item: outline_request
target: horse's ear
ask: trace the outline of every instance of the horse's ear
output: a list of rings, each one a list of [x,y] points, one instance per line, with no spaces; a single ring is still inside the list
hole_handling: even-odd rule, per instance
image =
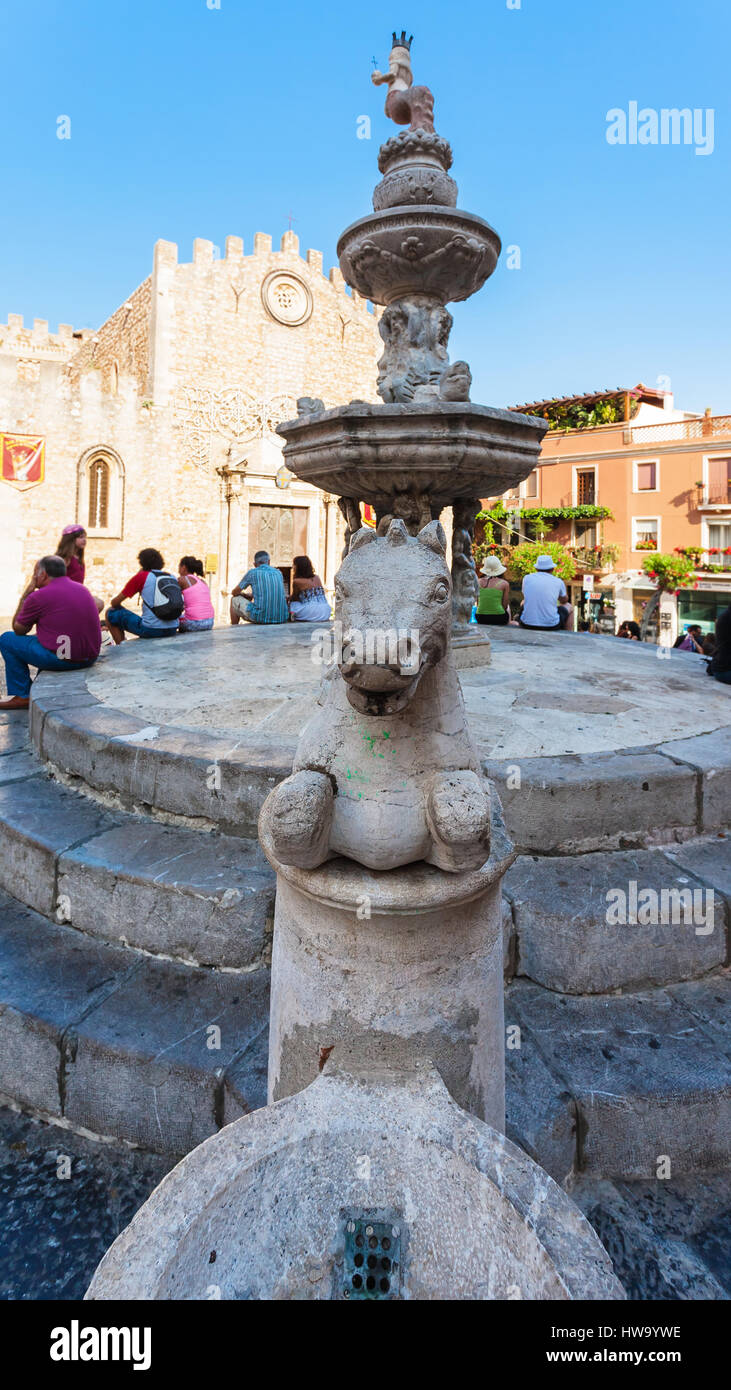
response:
[[[377,539],[375,531],[371,527],[363,526],[351,536],[348,554],[364,545],[372,542]]]
[[[399,518],[393,518],[390,524],[386,536],[387,541],[392,545],[403,545],[408,543],[409,538],[409,534],[403,520]]]
[[[446,557],[447,541],[446,534],[439,520],[431,520],[418,534],[418,541],[425,545],[442,557]]]

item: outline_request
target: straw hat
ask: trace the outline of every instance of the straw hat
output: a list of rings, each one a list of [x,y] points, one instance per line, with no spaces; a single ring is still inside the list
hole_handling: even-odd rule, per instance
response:
[[[486,576],[493,577],[498,576],[505,573],[506,568],[496,555],[488,555],[485,559],[481,568],[481,573]]]

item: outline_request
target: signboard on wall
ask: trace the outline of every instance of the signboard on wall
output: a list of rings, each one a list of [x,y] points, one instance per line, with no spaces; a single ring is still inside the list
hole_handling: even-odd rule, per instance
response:
[[[0,479],[20,490],[24,490],[43,482],[45,469],[45,437],[3,433],[0,436]]]

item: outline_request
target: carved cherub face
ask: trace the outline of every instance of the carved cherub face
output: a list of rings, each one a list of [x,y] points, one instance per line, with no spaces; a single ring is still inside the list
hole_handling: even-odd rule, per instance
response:
[[[348,688],[348,701],[362,713],[384,716],[402,711],[411,699],[424,671],[444,658],[451,628],[451,578],[445,561],[446,538],[439,522],[433,520],[415,537],[410,537],[402,520],[394,520],[384,538],[365,527],[356,533],[336,579],[336,619],[342,624],[343,646],[338,668]]]

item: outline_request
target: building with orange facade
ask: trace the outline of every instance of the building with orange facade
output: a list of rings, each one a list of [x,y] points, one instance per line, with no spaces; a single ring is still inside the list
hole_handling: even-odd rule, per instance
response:
[[[698,622],[705,632],[712,632],[717,614],[731,602],[731,415],[698,414],[676,410],[672,393],[639,387],[531,403],[514,409],[548,418],[551,426],[544,439],[539,467],[513,492],[502,495],[510,514],[494,532],[495,540],[510,544],[535,537],[541,525],[546,538],[571,548],[578,567],[571,589],[576,622],[589,619],[599,631],[612,632],[627,618],[640,622],[654,585],[642,568],[648,553],[688,551],[696,569],[696,587],[663,598],[653,636],[667,643],[690,622]],[[536,524],[536,513],[545,509],[550,514]],[[499,499],[491,498],[482,505],[492,507]]]

